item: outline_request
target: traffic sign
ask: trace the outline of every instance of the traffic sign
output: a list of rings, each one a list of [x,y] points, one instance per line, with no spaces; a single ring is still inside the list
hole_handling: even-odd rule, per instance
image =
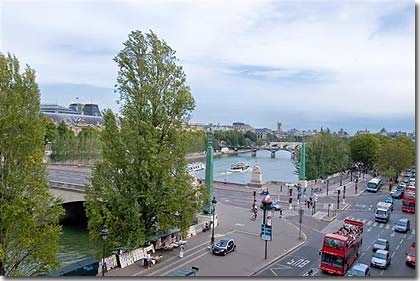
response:
[[[263,224],[261,224],[261,231],[260,235],[263,240],[267,240],[271,241],[272,239],[272,230],[271,225]]]

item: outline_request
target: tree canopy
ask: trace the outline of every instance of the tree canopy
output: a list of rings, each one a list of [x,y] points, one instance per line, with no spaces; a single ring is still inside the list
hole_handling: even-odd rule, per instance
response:
[[[361,162],[370,167],[374,167],[373,166],[377,158],[377,156],[381,143],[379,139],[376,135],[368,134],[361,134],[351,139],[350,144],[351,157],[354,162]]]
[[[99,232],[106,224],[110,232],[107,242],[107,249],[118,246],[140,246],[155,234],[175,228],[185,231],[193,222],[195,213],[202,209],[203,193],[198,189],[193,189],[190,183],[191,177],[186,171],[187,133],[181,125],[189,120],[190,113],[194,108],[194,100],[186,83],[186,77],[175,56],[175,52],[153,32],[132,31],[129,35],[124,47],[114,59],[119,68],[116,89],[120,94],[121,114],[118,127],[116,118],[112,111],[108,110],[104,113],[105,127],[100,134],[102,161],[95,164],[92,176],[92,188],[86,192],[86,211],[88,218],[88,227],[91,237],[100,242]]]
[[[20,66],[17,58],[9,54],[6,56],[0,53],[0,187],[0,275],[11,276],[33,276],[53,270],[59,265],[56,256],[61,228],[58,223],[59,217],[64,211],[58,199],[53,198],[49,192],[45,168],[42,163],[44,151],[45,138],[44,121],[40,111],[40,95],[38,86],[35,81],[35,71],[28,66],[20,74]]]

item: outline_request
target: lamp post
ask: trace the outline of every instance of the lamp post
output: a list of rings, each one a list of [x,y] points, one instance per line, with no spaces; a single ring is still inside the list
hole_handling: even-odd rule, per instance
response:
[[[106,267],[105,262],[105,245],[109,232],[106,226],[104,226],[104,227],[101,231],[101,235],[103,242],[103,250],[102,267],[102,276],[105,276]]]
[[[215,221],[215,217],[214,219],[215,213],[215,206],[217,202],[214,196],[213,199],[211,203],[212,203],[212,218],[213,216],[212,223],[213,221],[212,226],[213,226],[212,228],[211,245],[213,248],[214,244],[214,235]]]

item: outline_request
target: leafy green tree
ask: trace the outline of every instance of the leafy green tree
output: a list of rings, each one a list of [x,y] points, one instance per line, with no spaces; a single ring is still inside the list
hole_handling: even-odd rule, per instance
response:
[[[77,160],[86,161],[92,161],[100,159],[100,146],[99,133],[99,129],[92,127],[83,128],[77,136]]]
[[[377,136],[370,134],[361,134],[351,139],[350,143],[351,157],[354,162],[361,162],[371,167],[374,165],[381,143]]]
[[[45,128],[46,131],[45,132],[44,142],[45,144],[54,142],[57,137],[58,134],[57,127],[51,120],[44,116],[43,121]]]
[[[253,143],[255,143],[257,140],[257,136],[254,132],[250,131],[246,131],[244,135],[244,137],[248,139]]]
[[[58,223],[59,217],[63,212],[60,202],[49,193],[45,167],[42,162],[44,152],[45,128],[40,109],[40,95],[38,86],[35,81],[35,72],[28,65],[21,75],[18,59],[10,54],[6,56],[0,53],[0,198],[0,275],[9,276],[33,276],[53,270],[59,265],[56,256],[61,228]]]
[[[410,167],[414,165],[415,157],[415,142],[406,137],[398,137],[394,139],[389,139],[379,148],[377,159],[375,163],[375,167],[382,173],[388,176],[395,176],[396,173],[399,173]]]
[[[327,132],[323,132],[311,136],[305,139],[305,175],[307,180],[311,180],[342,171],[350,167],[351,163],[350,154],[350,147],[344,138],[337,136],[335,136]],[[294,162],[296,169],[296,173],[299,175],[301,147],[297,147],[295,154]]]
[[[86,212],[88,219],[88,228],[93,241],[101,242],[99,232],[105,224],[109,228],[109,237],[107,241],[107,249],[119,246],[140,246],[156,233],[179,227],[184,232],[193,222],[195,213],[202,209],[203,191],[192,188],[190,182],[192,178],[186,171],[187,162],[185,158],[187,150],[185,139],[188,133],[182,129],[182,124],[188,121],[190,112],[194,109],[194,101],[189,89],[186,85],[186,77],[181,67],[176,64],[175,52],[151,31],[145,34],[139,31],[133,31],[129,35],[124,47],[114,59],[119,67],[116,87],[120,94],[121,113],[120,126],[117,126],[116,118],[110,110],[104,111],[105,128],[101,131],[102,161],[95,164],[92,176],[92,187],[86,193]]]

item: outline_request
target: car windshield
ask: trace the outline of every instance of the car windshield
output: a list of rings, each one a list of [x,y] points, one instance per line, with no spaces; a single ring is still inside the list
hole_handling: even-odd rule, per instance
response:
[[[385,201],[387,203],[391,203],[392,202],[392,198],[391,197],[387,197]]]
[[[349,275],[354,276],[365,276],[364,271],[363,271],[359,269],[352,268],[349,273]]]
[[[416,252],[411,250],[409,251],[408,251],[407,255],[412,256],[416,256]]]
[[[404,226],[406,226],[406,222],[404,221],[398,221],[397,225],[400,226],[406,227]]]
[[[217,242],[216,245],[217,246],[221,247],[225,247],[226,246],[228,241],[226,240],[221,240]]]
[[[376,252],[374,256],[374,257],[384,260],[386,259],[386,254],[380,252]]]
[[[385,246],[386,245],[386,241],[382,240],[378,240],[377,239],[376,244]]]
[[[386,215],[386,211],[382,210],[377,210],[376,214],[379,215]]]

